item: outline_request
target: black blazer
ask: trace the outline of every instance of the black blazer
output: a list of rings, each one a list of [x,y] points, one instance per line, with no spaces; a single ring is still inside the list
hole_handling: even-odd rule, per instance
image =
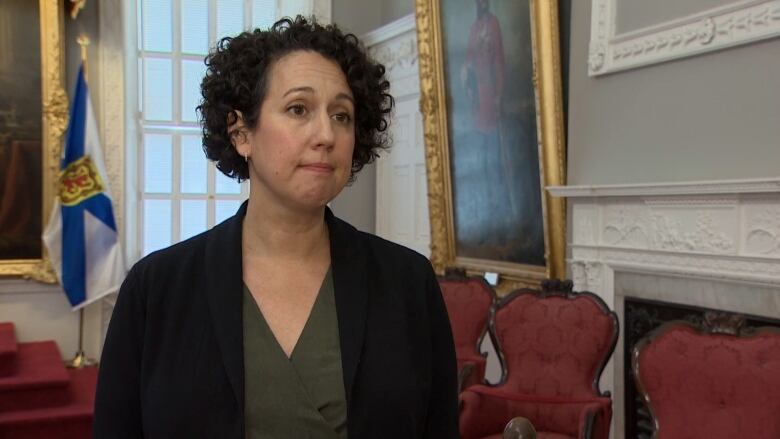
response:
[[[143,258],[131,270],[121,288],[104,344],[95,403],[94,438],[244,438],[244,396],[241,233],[246,202],[235,216],[203,234]],[[349,438],[438,439],[458,438],[456,364],[451,330],[436,278],[427,259],[411,250],[359,231],[326,211],[331,243],[331,257],[347,405]]]

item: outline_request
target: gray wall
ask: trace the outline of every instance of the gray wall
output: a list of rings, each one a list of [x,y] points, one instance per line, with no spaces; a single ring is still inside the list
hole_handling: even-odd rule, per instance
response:
[[[332,21],[347,30],[359,36],[380,26],[382,11],[381,0],[332,0]]]
[[[399,19],[407,15],[414,13],[414,0],[394,0],[392,1],[384,1],[381,3],[382,7],[381,21],[383,25]]]
[[[414,12],[413,5],[413,0],[332,0],[332,20],[344,29],[354,33],[359,36]],[[336,215],[349,222],[359,229],[371,233],[375,232],[376,214],[376,170],[374,164],[365,167],[360,173],[356,182],[349,186],[331,203],[331,207]]]
[[[568,185],[589,184],[660,182],[769,177],[780,177],[780,38],[595,78],[587,77],[587,65],[591,0],[572,1],[568,152]]]

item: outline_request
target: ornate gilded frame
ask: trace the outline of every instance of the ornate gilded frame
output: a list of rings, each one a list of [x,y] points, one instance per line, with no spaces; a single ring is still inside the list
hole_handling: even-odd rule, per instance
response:
[[[471,274],[481,274],[485,272],[497,272],[502,276],[497,290],[504,293],[516,288],[537,286],[543,278],[565,277],[565,226],[566,220],[565,199],[552,197],[545,187],[565,185],[565,150],[563,102],[562,95],[557,2],[553,0],[530,0],[534,69],[539,147],[541,185],[543,189],[542,210],[544,225],[546,263],[544,267],[461,257],[456,255],[446,103],[443,64],[443,50],[440,8],[440,0],[416,0],[416,10],[420,73],[421,109],[423,117],[428,187],[429,212],[431,227],[431,260],[437,273],[443,273],[445,267],[455,266],[465,268]]]
[[[62,138],[67,126],[68,116],[68,99],[64,87],[64,3],[59,0],[39,0],[41,53],[42,113],[42,204],[42,224],[44,228],[48,222],[56,190],[56,182],[58,173]],[[44,246],[41,259],[7,260],[0,260],[0,277],[21,277],[49,283],[57,281]]]

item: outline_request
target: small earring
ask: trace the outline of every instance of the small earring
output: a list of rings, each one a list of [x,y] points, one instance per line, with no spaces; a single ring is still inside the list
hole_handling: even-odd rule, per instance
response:
[[[246,155],[244,155],[245,161],[247,164],[248,162],[248,154]]]

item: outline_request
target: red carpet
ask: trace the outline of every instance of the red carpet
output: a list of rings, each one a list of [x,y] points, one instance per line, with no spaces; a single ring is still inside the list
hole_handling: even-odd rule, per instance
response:
[[[16,359],[17,347],[15,336],[14,326],[10,323],[0,323],[0,378],[12,375],[16,369],[15,363]]]
[[[17,344],[12,325],[0,324],[0,371],[11,370],[11,375],[0,376],[0,439],[85,439],[90,437],[97,369],[93,367],[71,370],[65,368],[56,344],[50,341]]]

